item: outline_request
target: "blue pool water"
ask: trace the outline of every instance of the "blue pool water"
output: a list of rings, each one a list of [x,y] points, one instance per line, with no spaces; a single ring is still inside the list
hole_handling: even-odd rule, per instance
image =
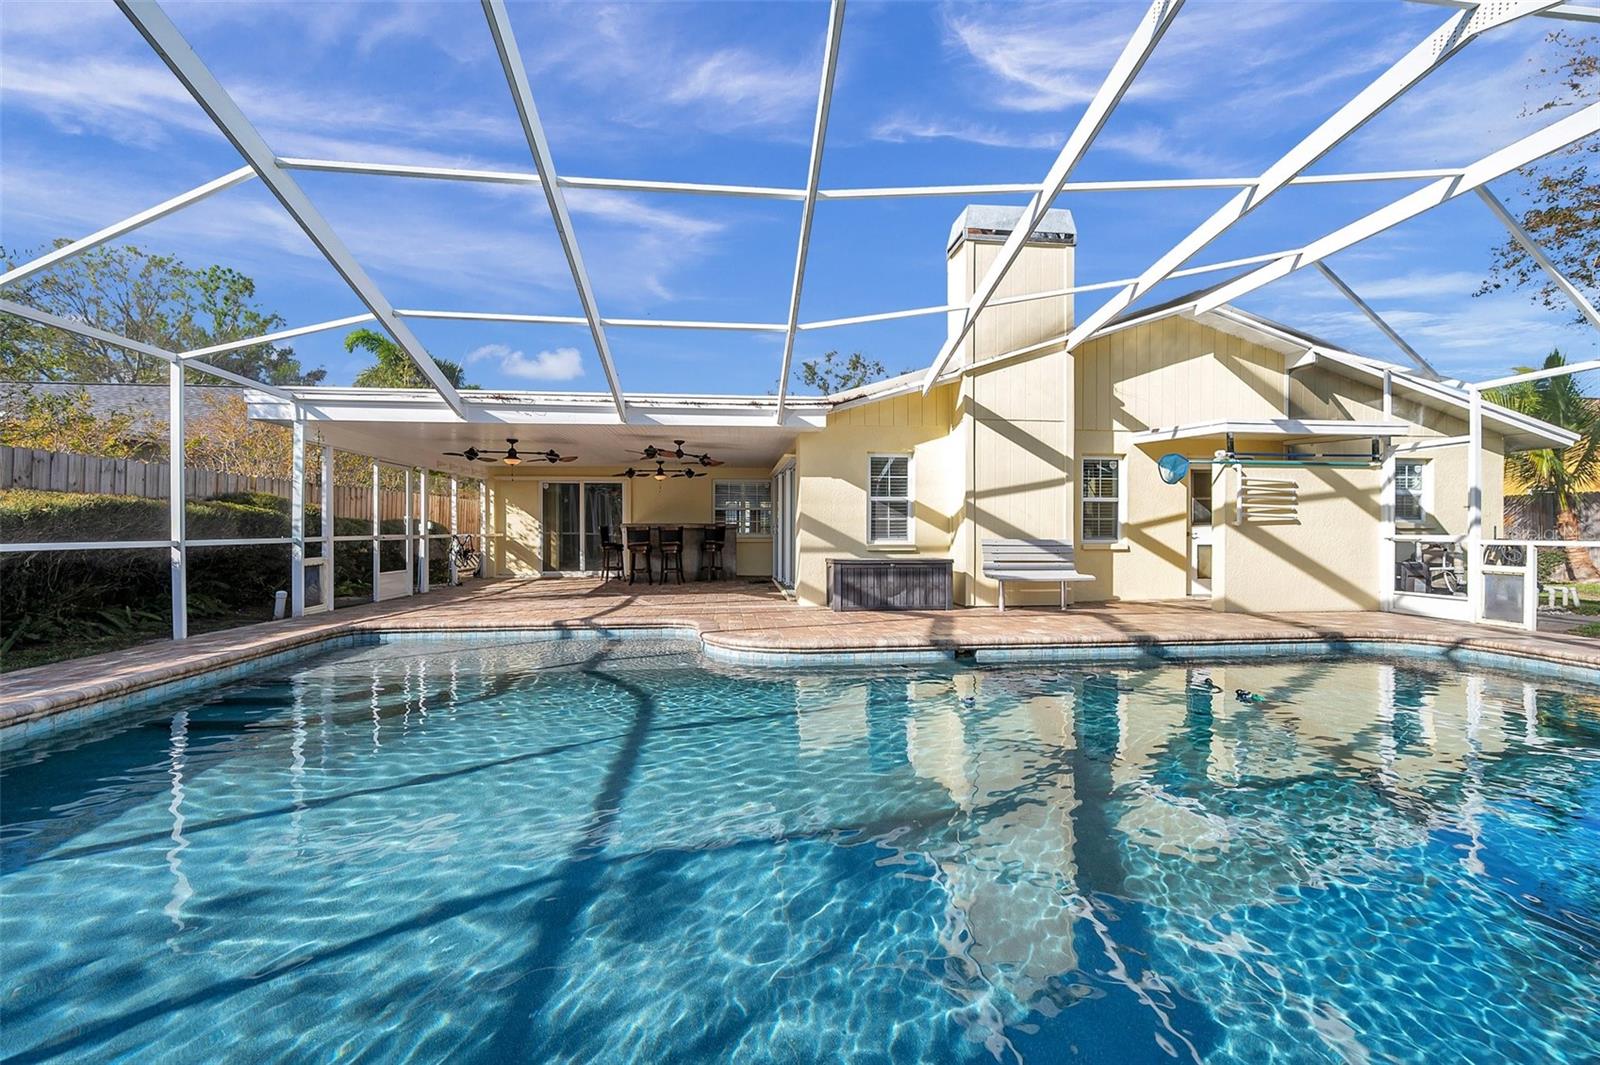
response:
[[[1155,1062],[1600,1060],[1600,698],[1557,683],[1367,661],[1315,661],[1103,669],[949,666],[808,673],[708,668],[683,643],[401,643],[328,655],[200,698],[10,752],[0,767],[0,1052],[13,1061],[753,1061]]]

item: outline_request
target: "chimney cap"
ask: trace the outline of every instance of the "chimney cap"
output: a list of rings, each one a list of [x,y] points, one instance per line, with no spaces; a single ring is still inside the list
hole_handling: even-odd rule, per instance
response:
[[[963,239],[996,243],[1002,243],[1015,228],[1024,213],[1025,207],[1001,205],[967,205],[953,223],[947,244],[947,254],[955,249]],[[1072,213],[1068,209],[1052,208],[1047,211],[1029,239],[1028,244],[1071,246],[1075,245],[1076,232]]]

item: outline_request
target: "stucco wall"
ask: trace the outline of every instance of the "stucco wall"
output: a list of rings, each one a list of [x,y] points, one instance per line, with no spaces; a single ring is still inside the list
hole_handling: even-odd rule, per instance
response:
[[[962,503],[963,473],[956,437],[951,431],[955,387],[942,385],[927,397],[907,396],[832,413],[825,431],[800,435],[796,445],[796,474],[798,483],[796,596],[804,603],[819,605],[826,601],[825,573],[827,557],[889,557],[907,554],[949,557],[952,531],[957,523]],[[874,453],[907,453],[912,456],[913,546],[872,545],[867,541],[868,455]]]
[[[1380,607],[1381,563],[1389,546],[1378,539],[1383,474],[1381,469],[1310,467],[1258,470],[1255,475],[1294,482],[1299,488],[1298,514],[1293,520],[1249,521],[1235,526],[1235,496],[1242,473],[1233,466],[1218,479],[1214,496],[1214,609],[1234,611],[1375,610]]]

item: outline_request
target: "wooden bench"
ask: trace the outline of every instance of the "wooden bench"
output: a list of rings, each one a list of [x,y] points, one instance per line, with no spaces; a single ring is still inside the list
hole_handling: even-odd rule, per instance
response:
[[[1064,611],[1071,601],[1070,585],[1074,582],[1095,580],[1093,576],[1078,572],[1075,566],[1073,545],[1070,541],[1040,540],[985,539],[981,542],[983,576],[999,582],[999,610],[1005,610],[1005,581],[1059,582],[1061,589],[1061,607]]]

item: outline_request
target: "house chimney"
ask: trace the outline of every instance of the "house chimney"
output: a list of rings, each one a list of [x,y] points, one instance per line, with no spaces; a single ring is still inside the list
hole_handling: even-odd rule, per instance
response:
[[[1073,325],[1073,300],[1071,294],[1049,298],[986,308],[956,354],[955,363],[965,365],[1067,333]],[[1024,208],[998,205],[967,205],[952,225],[947,246],[947,295],[950,304],[967,304],[1004,243],[1023,215]],[[1076,230],[1070,210],[1050,208],[997,289],[994,299],[1069,288],[1074,284]],[[961,327],[965,312],[951,312],[947,336],[954,336]]]

